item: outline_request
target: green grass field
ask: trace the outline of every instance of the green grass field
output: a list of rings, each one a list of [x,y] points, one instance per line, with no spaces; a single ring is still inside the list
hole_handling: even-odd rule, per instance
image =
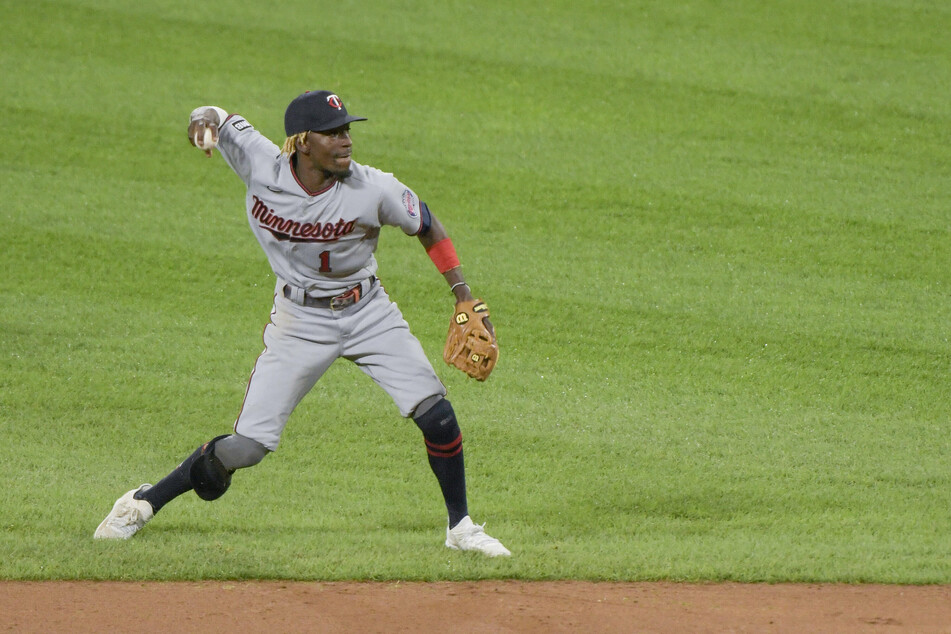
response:
[[[812,581],[951,583],[951,104],[951,7],[922,0],[685,1],[361,2],[218,3],[0,0],[0,232],[0,436],[0,579],[522,579]],[[270,308],[273,276],[243,217],[244,187],[218,156],[208,161],[184,139],[189,111],[212,103],[240,113],[278,142],[287,101],[314,88],[331,88],[369,122],[354,125],[355,160],[392,172],[416,190],[448,226],[476,293],[490,302],[502,359],[486,384],[470,381],[440,361],[452,296],[416,241],[388,229],[379,243],[380,275],[446,382],[465,434],[470,509],[515,555],[500,562],[443,548],[444,509],[417,430],[366,377],[343,361],[334,366],[293,415],[278,452],[237,476],[228,496],[209,504],[190,494],[174,502],[129,543],[94,542],[92,533],[119,494],[160,478],[203,441],[231,430]]]

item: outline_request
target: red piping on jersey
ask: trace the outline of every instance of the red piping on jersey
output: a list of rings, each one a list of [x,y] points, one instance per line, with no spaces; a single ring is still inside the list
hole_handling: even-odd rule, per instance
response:
[[[262,338],[265,342],[265,349],[258,355],[247,383],[245,395],[233,426],[233,430],[235,434],[239,434],[237,427],[243,413],[251,387],[252,382],[257,368],[257,364],[261,357],[268,351],[266,341],[266,331],[268,326],[272,324],[277,311],[276,304],[277,293],[274,293],[275,302],[272,308],[269,322],[265,326],[262,332]]]
[[[294,162],[290,156],[288,159],[291,172],[295,180],[301,188],[306,193],[311,196],[315,196],[324,193],[333,187],[337,183],[337,179],[334,175],[327,186],[316,192],[311,192],[299,179],[296,173]]]

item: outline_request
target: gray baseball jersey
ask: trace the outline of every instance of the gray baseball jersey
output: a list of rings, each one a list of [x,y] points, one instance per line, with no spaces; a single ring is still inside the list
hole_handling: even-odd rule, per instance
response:
[[[403,416],[410,416],[418,404],[428,397],[447,393],[399,310],[375,278],[377,267],[374,253],[382,225],[398,226],[406,235],[416,235],[422,227],[420,203],[416,194],[390,174],[351,161],[352,175],[317,192],[310,192],[299,182],[289,158],[241,116],[231,114],[219,129],[218,151],[247,186],[246,207],[249,224],[277,277],[274,307],[264,333],[265,349],[255,364],[242,409],[235,424],[235,432],[260,442],[273,451],[294,408],[336,358],[343,357],[354,362],[391,396]],[[308,305],[308,298],[329,299],[357,288],[358,301],[341,309]]]
[[[327,296],[348,289],[376,272],[377,266],[374,254],[381,225],[399,226],[407,235],[416,235],[421,227],[420,203],[416,194],[392,175],[351,161],[352,175],[343,181],[335,181],[321,192],[310,192],[299,182],[287,156],[281,155],[278,147],[258,132],[242,117],[232,114],[220,129],[218,148],[225,160],[246,184],[248,220],[277,277],[314,295]]]

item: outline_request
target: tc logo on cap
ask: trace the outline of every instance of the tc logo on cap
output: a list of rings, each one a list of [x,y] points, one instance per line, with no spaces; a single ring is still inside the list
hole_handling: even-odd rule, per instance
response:
[[[332,94],[327,97],[327,101],[330,106],[340,111],[343,107],[342,101],[340,99],[336,94]]]

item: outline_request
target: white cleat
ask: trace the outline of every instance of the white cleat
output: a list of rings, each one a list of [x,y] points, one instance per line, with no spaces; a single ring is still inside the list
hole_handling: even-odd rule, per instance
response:
[[[511,556],[511,552],[501,544],[501,542],[485,533],[483,525],[474,524],[469,516],[465,516],[453,529],[447,529],[447,536],[445,544],[449,549],[480,552],[490,557],[503,556]]]
[[[143,484],[139,488],[129,491],[117,500],[111,511],[95,531],[94,538],[99,539],[129,539],[145,525],[154,515],[153,509],[148,501],[134,499],[134,494],[151,488],[151,484]]]

